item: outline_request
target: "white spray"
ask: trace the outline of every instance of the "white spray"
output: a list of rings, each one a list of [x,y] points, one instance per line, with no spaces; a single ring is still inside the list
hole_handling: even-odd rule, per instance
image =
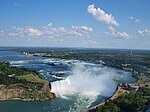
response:
[[[74,68],[73,69],[73,74],[69,76],[64,80],[58,81],[51,83],[52,88],[51,92],[53,92],[57,95],[55,96],[62,96],[71,95],[76,93],[78,94],[82,94],[88,96],[94,96],[100,94],[105,96],[109,96],[114,92],[116,85],[115,81],[113,79],[113,74],[115,73],[109,71],[108,72],[106,68],[96,67],[86,67],[84,63],[76,63]]]

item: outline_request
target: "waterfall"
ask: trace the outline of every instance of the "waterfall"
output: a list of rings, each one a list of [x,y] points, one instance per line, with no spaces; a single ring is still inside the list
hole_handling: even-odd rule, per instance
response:
[[[100,94],[104,95],[105,96],[110,96],[114,91],[116,87],[116,84],[111,74],[113,74],[113,72],[108,71],[105,69],[92,67],[88,67],[81,63],[77,63],[73,69],[72,70],[73,73],[67,77],[67,78],[63,80],[57,81],[51,83],[51,88],[52,86],[51,92],[54,92],[57,97],[62,96],[70,95],[75,94],[82,94],[88,96],[94,96]]]
[[[73,87],[71,85],[69,77],[64,80],[56,81],[51,83],[51,88],[52,86],[51,92],[54,92],[57,97],[61,96],[68,95],[75,93],[75,91]]]

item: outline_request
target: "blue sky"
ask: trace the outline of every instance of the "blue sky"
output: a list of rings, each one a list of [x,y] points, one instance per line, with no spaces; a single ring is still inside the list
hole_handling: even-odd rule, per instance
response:
[[[109,48],[146,49],[150,49],[150,0],[0,0],[0,46],[27,46],[65,47],[80,47]]]

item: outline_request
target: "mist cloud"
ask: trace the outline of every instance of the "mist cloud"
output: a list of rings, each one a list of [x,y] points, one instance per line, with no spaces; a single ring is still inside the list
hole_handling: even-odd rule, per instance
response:
[[[64,80],[58,81],[51,83],[52,87],[52,89],[51,91],[55,93],[58,96],[62,96],[76,94],[81,94],[89,96],[100,95],[98,94],[105,96],[111,96],[115,90],[117,84],[116,83],[114,80],[128,80],[129,76],[129,74],[125,74],[125,72],[122,76],[121,73],[117,73],[116,70],[110,69],[109,69],[106,67],[99,67],[89,66],[89,64],[79,62],[77,63],[76,63],[72,70],[72,75],[70,75]]]

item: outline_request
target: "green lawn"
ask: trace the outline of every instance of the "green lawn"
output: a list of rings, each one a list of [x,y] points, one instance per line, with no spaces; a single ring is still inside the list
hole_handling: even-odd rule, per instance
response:
[[[42,79],[37,76],[39,75],[28,74],[27,75],[17,76],[16,78],[23,80],[23,79],[29,82],[42,83],[46,83],[47,81]]]

